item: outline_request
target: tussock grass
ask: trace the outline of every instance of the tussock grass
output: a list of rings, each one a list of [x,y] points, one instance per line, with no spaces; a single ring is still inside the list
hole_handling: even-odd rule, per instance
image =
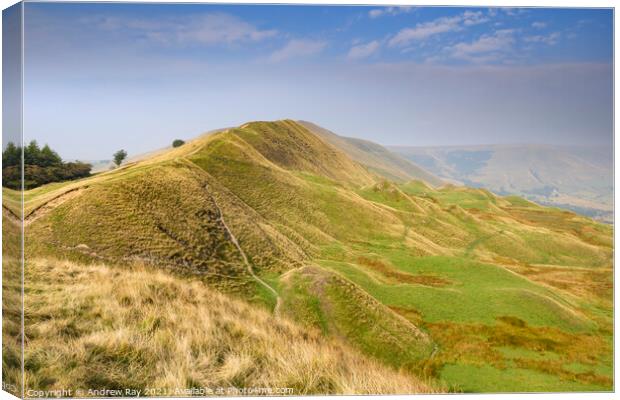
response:
[[[285,320],[277,320],[267,312],[208,289],[202,282],[192,281],[142,267],[111,268],[101,264],[87,265],[47,259],[30,261],[27,267],[26,319],[28,328],[26,354],[26,385],[27,389],[92,388],[122,389],[216,387],[291,387],[295,394],[360,394],[433,392],[434,388],[411,375],[398,372],[360,355],[350,349]]]
[[[21,226],[14,221],[14,216],[3,208],[2,223],[2,231],[3,235],[2,248],[2,313],[3,317],[2,324],[2,381],[7,385],[3,388],[16,396],[21,396],[22,335],[21,322],[22,315],[21,284],[21,256],[20,252],[21,240]]]

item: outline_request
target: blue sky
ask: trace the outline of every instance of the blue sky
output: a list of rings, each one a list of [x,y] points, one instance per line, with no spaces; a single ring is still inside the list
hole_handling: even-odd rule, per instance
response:
[[[133,154],[168,145],[173,138],[190,138],[206,130],[242,124],[247,121],[286,118],[311,120],[340,134],[369,139],[383,144],[442,145],[503,143],[612,144],[612,11],[603,9],[508,9],[437,7],[287,6],[148,4],[79,4],[27,3],[25,10],[25,138],[49,143],[66,158],[104,159],[121,146]]]

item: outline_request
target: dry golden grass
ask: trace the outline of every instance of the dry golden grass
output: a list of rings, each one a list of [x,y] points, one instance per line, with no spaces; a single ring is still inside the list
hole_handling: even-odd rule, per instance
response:
[[[20,251],[21,234],[19,225],[15,222],[14,217],[7,209],[3,209],[3,216],[2,267],[2,311],[3,315],[2,326],[2,380],[4,384],[4,389],[16,396],[21,396],[21,350],[22,346],[21,323],[22,312],[21,293],[21,274]]]
[[[413,376],[393,370],[359,354],[345,346],[308,331],[288,321],[276,319],[266,311],[210,290],[202,283],[139,266],[119,268],[40,259],[27,264],[26,331],[28,344],[25,355],[26,389],[51,390],[62,388],[85,389],[93,388],[122,389],[131,388],[140,389],[153,388],[168,389],[200,387],[270,387],[293,388],[295,394],[364,394],[433,392],[434,388]]]

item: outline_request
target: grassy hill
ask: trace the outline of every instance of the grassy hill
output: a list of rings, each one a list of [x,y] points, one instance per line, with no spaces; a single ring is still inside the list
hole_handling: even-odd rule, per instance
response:
[[[185,285],[243,304],[247,316],[272,314],[279,320],[328,343],[338,343],[349,358],[333,366],[341,373],[353,370],[352,359],[369,359],[391,372],[396,380],[403,376],[423,391],[448,387],[456,391],[610,390],[612,386],[612,228],[570,212],[540,206],[517,197],[499,197],[486,190],[449,186],[434,188],[421,181],[394,183],[368,169],[298,123],[289,121],[254,122],[195,139],[179,147],[82,181],[46,186],[25,193],[26,234],[29,280],[34,285],[66,285],[46,307],[61,307],[70,287],[84,285],[62,274],[63,267],[88,271],[94,263],[99,274],[127,274],[127,279],[146,280],[148,275],[174,281],[175,288]],[[119,325],[96,313],[90,316],[101,323],[87,335],[99,335],[101,330],[123,332],[129,342],[136,338],[139,320],[128,319]],[[59,369],[42,373],[39,368],[25,368],[34,387],[49,387],[74,379]],[[46,327],[38,321],[28,324],[27,334],[57,341],[69,357],[77,357],[59,329]],[[308,388],[307,393],[365,393],[373,390],[357,382],[339,386],[333,383]],[[129,376],[132,366],[123,355],[113,351],[104,357],[115,374]],[[157,361],[158,365],[180,362],[170,353]],[[232,383],[248,384],[251,367]],[[35,289],[30,312],[38,313],[39,295]],[[278,375],[276,365],[267,363],[263,373]],[[196,373],[214,367],[205,358]],[[169,385],[151,376],[139,382]],[[174,336],[175,320],[165,323],[169,334]],[[210,302],[190,305],[196,314]],[[269,356],[259,351],[253,359],[257,362]],[[14,192],[4,190],[4,199],[14,198]],[[96,291],[88,298],[94,301],[103,293]],[[182,298],[174,300],[175,307],[184,307]],[[130,316],[133,302],[123,305]],[[104,366],[98,372],[106,379]]]
[[[434,186],[440,186],[443,182],[437,177],[431,173],[396,153],[392,152],[384,147],[373,142],[356,138],[346,137],[340,136],[326,129],[307,121],[298,121],[298,123],[307,129],[346,154],[352,159],[358,162],[384,178],[401,183],[417,179],[422,180]]]
[[[133,390],[147,396],[163,395],[181,397],[192,393],[183,390],[206,388],[263,388],[275,390],[289,387],[298,395],[329,392],[339,394],[432,392],[433,388],[416,378],[396,371],[358,354],[339,342],[308,331],[285,320],[277,319],[267,312],[209,289],[201,280],[182,278],[144,267],[121,268],[97,264],[84,265],[65,261],[36,260],[29,261],[27,272],[26,323],[28,327],[28,345],[25,351],[26,387],[47,390],[59,388],[81,389],[88,397],[88,389]],[[237,395],[234,391],[225,394]]]
[[[608,222],[613,222],[613,156],[611,148],[588,146],[512,145],[496,145],[494,146],[463,146],[418,148],[414,147],[390,147],[391,150],[422,166],[443,179],[471,186],[481,186],[500,194],[512,194],[526,197],[537,202],[563,207]]]

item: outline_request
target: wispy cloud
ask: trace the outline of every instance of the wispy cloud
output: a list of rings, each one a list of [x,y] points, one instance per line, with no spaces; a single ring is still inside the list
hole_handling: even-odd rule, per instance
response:
[[[476,25],[487,22],[490,18],[480,11],[465,11],[462,16],[463,20],[463,24],[466,26],[471,26]]]
[[[353,59],[359,59],[366,58],[370,56],[378,51],[380,47],[379,41],[375,40],[367,43],[354,46],[349,50],[348,54],[348,58]]]
[[[121,17],[93,16],[84,18],[83,22],[101,29],[111,31],[120,31],[134,35],[139,38],[163,44],[186,45],[196,44],[201,45],[208,45],[229,44],[243,42],[256,42],[275,36],[278,31],[270,29],[263,30],[250,23],[230,14],[222,13],[211,13],[184,17],[149,19],[137,19]]]
[[[425,39],[431,36],[460,29],[461,16],[455,17],[444,17],[428,22],[418,24],[412,28],[405,28],[399,31],[389,42],[389,46],[404,46],[414,41]]]
[[[411,28],[405,28],[401,30],[393,37],[389,41],[389,46],[406,46],[415,41],[423,40],[432,36],[444,33],[459,31],[471,26],[483,23],[489,21],[489,17],[480,11],[466,11],[459,15],[451,17],[442,17],[429,22],[419,23]]]
[[[378,8],[370,10],[368,14],[370,18],[378,18],[384,16],[392,16],[405,13],[408,13],[414,10],[414,8],[410,6],[398,6],[394,7],[390,7]]]
[[[542,29],[546,27],[547,25],[547,23],[540,21],[536,21],[532,23],[531,26],[536,29]]]
[[[462,42],[449,47],[446,49],[451,57],[459,59],[466,60],[473,62],[483,62],[494,61],[498,59],[500,54],[510,50],[515,41],[514,36],[514,31],[510,29],[505,29],[496,31],[492,34],[483,35],[476,40],[469,42]]]
[[[524,38],[524,41],[530,43],[541,43],[549,45],[553,45],[557,44],[561,36],[560,32],[554,32],[547,35],[538,35],[528,36]]]
[[[304,39],[293,39],[281,48],[272,53],[269,58],[269,61],[274,62],[278,62],[294,58],[302,58],[318,54],[323,51],[327,44],[325,41],[321,41]]]

